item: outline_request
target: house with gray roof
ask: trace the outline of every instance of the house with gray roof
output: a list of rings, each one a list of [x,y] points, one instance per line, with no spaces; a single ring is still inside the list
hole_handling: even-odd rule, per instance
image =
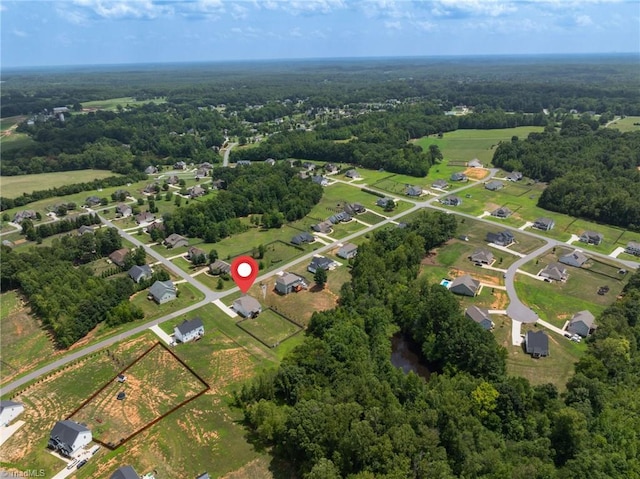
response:
[[[507,218],[512,215],[512,211],[507,207],[503,206],[495,210],[490,214],[493,216],[499,218]]]
[[[469,257],[472,262],[477,263],[491,265],[494,261],[494,257],[492,252],[483,248],[481,248],[474,251]]]
[[[300,245],[304,244],[311,243],[315,241],[315,237],[311,234],[307,232],[303,232],[295,236],[291,239],[291,243],[295,245]]]
[[[515,237],[511,231],[505,229],[505,231],[494,233],[496,232],[491,232],[487,233],[486,238],[486,242],[494,244],[500,246],[508,246],[515,242]]]
[[[153,275],[153,271],[149,265],[146,264],[141,266],[135,264],[128,272],[129,277],[136,283],[140,283],[140,281],[150,279]]]
[[[587,310],[583,310],[575,314],[570,321],[567,328],[567,331],[573,334],[577,334],[583,337],[586,337],[594,331],[597,327],[595,323],[595,317],[591,312]]]
[[[185,320],[181,323],[174,327],[174,336],[177,341],[184,343],[194,340],[198,339],[204,335],[204,326],[202,321],[200,317],[197,317],[190,320]]]
[[[447,181],[443,179],[438,179],[440,180],[436,180],[432,185],[433,188],[440,189],[446,189],[450,186],[449,185]]]
[[[276,160],[272,158],[268,158],[265,160],[265,164],[272,166],[274,166],[276,164]]]
[[[354,179],[358,179],[362,177],[356,169],[349,169],[345,174],[346,177],[349,178]]]
[[[101,204],[101,200],[99,197],[95,196],[88,196],[85,201],[85,205],[89,207],[93,207]]]
[[[485,184],[485,189],[492,191],[497,191],[503,188],[504,184],[500,181],[496,180],[493,180],[486,183]]]
[[[115,471],[110,477],[110,479],[140,479],[140,477],[132,466],[126,465],[127,466],[122,466]]]
[[[78,228],[78,235],[91,234],[95,233],[94,232],[94,228],[90,226],[84,225],[83,225]]]
[[[455,294],[473,297],[477,295],[480,288],[480,282],[476,280],[467,274],[467,275],[460,276],[454,279],[451,284],[449,288],[451,292]]]
[[[510,181],[514,182],[522,180],[523,176],[524,175],[520,172],[518,171],[514,171],[510,173],[509,173],[506,178],[509,182]]]
[[[486,330],[490,330],[494,328],[494,324],[490,317],[488,310],[480,308],[474,305],[468,307],[465,311],[465,316],[470,319],[477,323]]]
[[[164,241],[164,245],[168,248],[176,248],[184,246],[188,246],[188,240],[187,238],[176,233],[173,233],[167,237]]]
[[[328,186],[329,182],[329,180],[323,176],[319,175],[314,175],[316,176],[312,176],[312,182],[316,184],[318,184],[323,187]]]
[[[579,238],[580,241],[589,244],[596,245],[600,245],[604,239],[604,234],[593,231],[584,231]]]
[[[329,234],[332,230],[333,224],[331,221],[327,220],[314,225],[311,227],[314,231],[325,234]]]
[[[204,188],[199,185],[195,185],[187,190],[188,196],[192,199],[197,198],[204,195],[207,192]]]
[[[56,423],[51,431],[48,443],[48,447],[66,457],[70,457],[77,451],[92,442],[92,433],[87,427],[71,420],[63,420]]]
[[[560,256],[558,260],[561,263],[576,267],[582,267],[582,265],[588,261],[588,257],[582,252],[578,250],[574,250],[573,252]]]
[[[476,158],[473,159],[467,163],[467,166],[471,168],[482,168],[483,166],[481,162]]]
[[[320,256],[314,256],[311,261],[307,268],[308,272],[315,273],[318,269],[322,269],[326,271],[330,269],[335,266],[335,262],[328,258]]]
[[[135,216],[135,219],[137,223],[141,225],[143,224],[147,224],[153,222],[155,219],[155,215],[147,211],[143,212],[142,212]]]
[[[204,256],[205,260],[206,260],[208,256],[206,252],[203,250],[194,246],[192,246],[188,248],[187,255],[187,259],[193,263],[195,261],[203,256]]]
[[[131,215],[132,213],[132,207],[127,204],[122,203],[116,206],[116,215],[122,217],[127,217]]]
[[[550,218],[543,217],[535,220],[533,227],[545,231],[549,231],[555,226],[555,222],[554,220]]]
[[[462,203],[462,199],[459,197],[454,195],[450,195],[440,200],[440,203],[444,205],[453,206],[458,206]]]
[[[172,175],[168,177],[166,181],[168,185],[175,185],[179,183],[180,179],[177,175]]]
[[[325,171],[329,174],[333,173],[337,173],[339,170],[338,166],[332,163],[326,163],[324,167]]]
[[[344,212],[352,216],[366,212],[366,209],[362,204],[358,203],[346,203],[344,206]]]
[[[24,210],[16,213],[14,216],[13,222],[19,224],[24,220],[27,219],[33,220],[37,219],[37,215],[35,210]]]
[[[209,265],[209,273],[213,275],[219,275],[223,273],[230,274],[230,264],[224,261],[218,259]]]
[[[276,291],[281,294],[285,295],[298,290],[307,286],[303,278],[295,274],[291,273],[285,273],[277,278],[275,286]]]
[[[629,242],[628,242],[626,247],[625,250],[626,253],[637,256],[640,256],[640,243],[638,242],[631,241]]]
[[[357,245],[350,243],[346,243],[338,250],[337,255],[339,257],[348,260],[353,258],[357,255],[358,247]]]
[[[341,222],[347,222],[351,220],[352,218],[349,214],[343,211],[335,214],[328,218],[328,222],[329,221],[333,224],[337,224]]]
[[[186,167],[187,166],[185,161],[179,161],[175,163],[174,163],[173,167],[177,170],[184,170]]]
[[[174,300],[177,296],[177,289],[173,282],[169,280],[165,281],[156,281],[149,289],[149,298],[154,300],[156,303],[161,304]]]
[[[380,198],[376,201],[376,205],[381,207],[386,208],[395,204],[395,200],[393,198],[383,197],[385,198]]]
[[[416,186],[410,186],[405,189],[405,194],[409,196],[416,197],[417,197],[421,196],[423,192],[422,187]]]
[[[18,402],[13,401],[9,400],[2,400],[0,403],[0,426],[7,426],[17,418],[24,410],[24,405]]]
[[[144,170],[145,174],[154,174],[158,173],[158,169],[154,166],[149,166]]]
[[[468,180],[467,176],[463,173],[459,172],[455,172],[457,173],[453,173],[450,177],[450,180],[458,182],[459,181],[466,181]]]
[[[565,267],[558,263],[552,263],[547,265],[543,270],[539,272],[539,276],[541,276],[552,280],[559,281],[566,281],[568,278],[568,273]]]
[[[537,358],[549,356],[549,338],[544,331],[528,331],[525,336],[525,350],[527,354],[531,354],[532,358]]]
[[[246,295],[239,298],[233,302],[233,308],[237,313],[243,317],[248,318],[252,318],[258,316],[261,311],[262,311],[260,303],[254,298]]]
[[[211,479],[209,474],[206,472],[205,472],[196,477],[195,479]]]

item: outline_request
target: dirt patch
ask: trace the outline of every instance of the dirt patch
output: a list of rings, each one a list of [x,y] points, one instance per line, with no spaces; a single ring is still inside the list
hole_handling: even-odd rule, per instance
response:
[[[439,265],[436,258],[437,258],[438,251],[436,248],[436,250],[428,252],[423,258],[421,261],[421,265],[430,265],[434,266]]]
[[[480,180],[484,178],[489,175],[489,170],[482,168],[467,168],[463,173],[468,177],[473,179]]]
[[[255,459],[237,470],[225,475],[220,479],[273,479],[273,474],[271,471],[270,465],[268,461],[264,459]]]
[[[494,299],[491,305],[491,309],[498,310],[505,310],[509,302],[508,295],[503,291],[495,291],[493,297],[494,295]]]

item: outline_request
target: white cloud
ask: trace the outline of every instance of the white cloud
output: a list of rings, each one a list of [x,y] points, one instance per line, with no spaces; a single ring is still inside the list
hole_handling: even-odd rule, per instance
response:
[[[7,9],[7,8],[4,4],[0,4],[0,11],[6,11]]]
[[[581,27],[585,27],[593,25],[593,21],[589,15],[578,15],[575,20],[576,20],[576,25]]]
[[[516,11],[516,7],[513,2],[498,0],[436,0],[432,2],[433,4],[432,12],[434,16],[450,17],[459,17],[475,15],[481,15],[495,17]]]
[[[400,21],[385,21],[384,24],[387,29],[392,30],[401,30],[402,26]]]
[[[416,21],[411,23],[420,30],[427,32],[429,32],[437,30],[437,24],[434,23],[429,21]]]
[[[151,0],[138,0],[134,1],[112,0],[73,0],[72,5],[86,9],[101,18],[109,19],[130,18],[155,18],[172,10],[168,4],[161,4],[155,3]]]
[[[28,37],[28,34],[22,30],[14,29],[13,32],[13,34],[19,37],[23,38]]]
[[[231,5],[231,15],[234,19],[239,20],[245,19],[248,15],[248,9],[245,7],[239,4],[236,3]]]
[[[292,29],[290,33],[290,36],[298,38],[303,36],[300,28],[298,27],[296,27]]]

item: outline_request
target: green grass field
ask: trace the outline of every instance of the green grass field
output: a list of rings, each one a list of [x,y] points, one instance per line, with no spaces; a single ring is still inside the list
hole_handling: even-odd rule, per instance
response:
[[[132,97],[122,97],[116,98],[84,102],[82,104],[83,109],[89,109],[116,110],[118,105],[125,107],[128,105],[140,105],[148,103],[164,103],[166,99],[162,98],[147,100],[142,100],[140,101],[136,100]]]
[[[612,128],[620,130],[621,132],[636,131],[640,131],[640,116],[630,116],[617,120],[616,120],[607,127]]]
[[[23,148],[31,145],[35,143],[26,133],[19,133],[13,132],[11,135],[0,137],[0,149],[5,152],[11,150]]]
[[[141,308],[145,315],[144,319],[147,321],[161,317],[184,308],[203,299],[204,295],[198,290],[188,283],[182,283],[177,285],[179,295],[176,299],[160,305],[151,300],[147,299],[148,290],[144,290],[138,293],[131,299],[131,303]]]
[[[4,131],[7,130],[13,126],[25,120],[27,117],[23,115],[18,115],[20,116],[7,117],[0,119],[0,131]]]
[[[488,164],[491,162],[495,148],[500,141],[509,141],[513,135],[524,139],[530,132],[540,132],[544,129],[541,127],[518,127],[514,128],[485,130],[458,130],[445,133],[441,139],[434,135],[418,139],[415,142],[426,150],[432,144],[438,145],[446,160],[463,161],[469,161],[475,158],[479,159],[483,164]]]
[[[0,190],[3,196],[9,198],[14,198],[20,196],[24,193],[30,193],[36,190],[46,190],[54,187],[58,187],[74,183],[80,183],[121,175],[105,170],[80,170],[76,171],[59,172],[14,176],[0,176]],[[90,193],[85,196],[90,196]]]
[[[277,345],[300,330],[300,328],[277,313],[270,309],[266,309],[260,313],[259,317],[242,320],[237,325],[242,329],[252,334],[258,338],[264,343],[268,345]]]

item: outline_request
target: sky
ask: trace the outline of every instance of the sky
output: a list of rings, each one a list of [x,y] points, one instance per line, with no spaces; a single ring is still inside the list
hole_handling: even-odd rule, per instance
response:
[[[14,0],[0,0],[0,63],[2,67],[210,61],[359,57],[600,53],[640,53],[640,0],[256,0]]]

